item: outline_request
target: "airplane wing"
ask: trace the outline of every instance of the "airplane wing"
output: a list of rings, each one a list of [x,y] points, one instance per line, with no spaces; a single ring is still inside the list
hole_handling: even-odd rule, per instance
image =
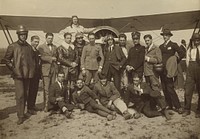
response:
[[[109,26],[111,26],[116,29],[120,32],[130,32],[135,30],[139,31],[158,30],[162,28],[163,27],[169,28],[172,30],[178,30],[191,29],[195,28],[195,25],[198,20],[200,20],[200,10],[196,11],[179,12],[175,13],[159,14],[140,16],[124,17],[120,18],[116,18],[96,19],[92,19],[80,18],[80,23],[85,27]],[[10,29],[16,30],[16,27],[21,24],[26,26],[29,30],[41,30],[39,31],[58,33],[60,30],[65,28],[65,27],[70,25],[70,18],[60,17],[45,17],[23,16],[18,16],[0,15],[0,19],[2,23],[8,27]]]

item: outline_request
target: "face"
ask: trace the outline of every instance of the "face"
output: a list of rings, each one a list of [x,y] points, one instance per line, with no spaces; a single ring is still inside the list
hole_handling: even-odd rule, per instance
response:
[[[133,84],[137,86],[140,84],[140,79],[138,77],[134,77],[136,78],[133,78]]]
[[[33,39],[31,42],[31,46],[35,47],[36,49],[39,44],[39,41],[41,40],[38,39]]]
[[[18,38],[20,41],[25,42],[27,39],[28,34],[20,34],[19,33]]]
[[[52,44],[53,40],[53,36],[47,36],[46,41],[48,44]]]
[[[124,37],[120,37],[119,40],[119,45],[121,46],[125,46],[126,44],[126,39]]]
[[[166,43],[170,38],[172,36],[168,35],[163,35],[163,38]]]
[[[139,44],[140,40],[140,38],[132,38],[133,42],[134,45]]]
[[[106,85],[107,83],[107,79],[101,79],[100,81],[102,85]]]
[[[147,47],[149,47],[152,43],[152,39],[151,39],[148,37],[144,39]]]
[[[73,16],[72,21],[74,25],[78,25],[78,18],[76,17],[74,17]]]
[[[95,44],[95,36],[93,35],[89,35],[88,39],[90,43],[91,44]]]
[[[71,43],[72,36],[70,35],[66,35],[65,38],[65,42],[69,44]]]
[[[61,73],[57,75],[57,79],[59,82],[63,82],[64,80],[64,74]]]
[[[109,46],[113,45],[113,40],[111,39],[108,40],[108,44]]]
[[[77,37],[76,39],[78,44],[82,44],[83,41],[83,37]]]
[[[83,86],[83,81],[81,80],[77,80],[76,85],[80,90]]]
[[[195,39],[193,42],[194,46],[196,46],[200,45],[200,39]]]

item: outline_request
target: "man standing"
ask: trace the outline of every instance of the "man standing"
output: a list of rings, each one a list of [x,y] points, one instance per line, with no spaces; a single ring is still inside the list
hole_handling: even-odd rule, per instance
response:
[[[57,49],[57,60],[60,64],[59,70],[61,70],[65,73],[64,86],[68,86],[69,90],[69,98],[71,103],[72,97],[72,91],[74,88],[75,82],[77,79],[78,75],[78,71],[77,67],[79,62],[78,52],[75,48],[75,46],[71,43],[72,35],[69,33],[65,33],[64,36],[64,41]]]
[[[135,47],[132,47],[129,51],[127,60],[127,64],[126,69],[128,72],[129,82],[132,83],[132,78],[136,72],[138,74],[139,78],[142,78],[144,69],[144,65],[145,51],[145,47],[141,45],[140,44],[140,33],[138,32],[132,32],[132,38],[134,46]]]
[[[196,118],[200,118],[200,34],[196,33],[194,33],[190,41],[191,41],[191,43],[187,51],[186,60],[187,69],[186,80],[185,93],[184,112],[182,116],[184,117],[188,115],[190,115],[191,107],[192,96],[194,91],[195,85],[196,83],[196,86],[198,94],[198,101],[197,108],[195,116]]]
[[[114,80],[114,84],[120,93],[121,91],[120,92],[121,74],[121,69],[123,66],[126,60],[126,58],[124,54],[123,53],[122,49],[117,45],[115,45],[114,39],[112,35],[109,35],[107,39],[107,42],[105,50],[105,60],[102,73],[107,76],[107,78],[110,82],[112,77]],[[126,40],[125,39],[124,37],[122,38],[122,37],[120,38]]]
[[[82,74],[87,76],[86,77],[85,84],[88,85],[90,84],[92,77],[94,81],[94,83],[97,82],[98,78],[98,72],[99,74],[102,70],[102,67],[104,62],[104,58],[101,47],[100,45],[95,44],[95,35],[94,33],[90,33],[88,34],[89,44],[84,47],[83,50],[81,58],[81,64]]]
[[[127,60],[128,54],[128,50],[126,45],[127,37],[125,34],[120,34],[119,37],[119,45],[122,50],[123,53]],[[121,79],[121,88],[124,90],[126,90],[128,85],[128,80],[127,71],[125,69],[124,64],[123,66],[121,76],[122,76]]]
[[[145,44],[146,42],[145,57],[144,70],[144,74],[146,82],[152,89],[153,90],[159,93],[157,94],[160,95],[160,88],[159,90],[160,85],[159,80],[159,76],[153,68],[154,64],[157,64],[162,62],[162,58],[161,49],[160,51],[159,47],[155,46],[152,41],[152,36],[149,34],[148,34],[144,36]]]
[[[57,69],[57,65],[56,50],[56,46],[52,44],[53,40],[53,36],[54,37],[53,33],[47,33],[45,37],[46,37],[46,42],[38,47],[39,52],[41,56],[42,70],[43,87],[44,89],[44,111],[47,112],[48,100],[48,94],[49,86],[53,83],[55,82],[56,75]]]
[[[33,78],[35,71],[35,63],[34,54],[31,46],[26,42],[28,34],[28,31],[24,26],[20,25],[17,30],[18,40],[18,41],[13,43],[9,45],[4,58],[7,66],[12,72],[13,73],[12,76],[14,80],[15,84],[16,101],[17,109],[17,113],[18,119],[17,124],[19,125],[23,123],[25,117],[24,112],[27,99],[27,95],[29,92],[30,79]]]
[[[177,56],[177,60],[175,62],[177,61],[179,63],[182,58],[183,58],[185,54],[184,53],[178,45],[178,44],[171,41],[170,38],[173,35],[169,29],[164,29],[162,33],[161,32],[162,37],[163,35],[164,43],[158,47],[160,48],[162,55],[162,62],[164,66],[164,69],[161,75],[161,81],[162,87],[165,97],[167,103],[169,107],[169,109],[172,109],[173,107],[174,106],[179,114],[181,114],[183,111],[181,107],[179,99],[174,89],[174,82],[173,77],[169,77],[168,74],[166,67],[167,67],[166,64],[168,60],[172,56],[174,56],[176,52],[178,53],[179,57],[179,59]]]
[[[36,110],[37,111],[40,109],[36,108],[35,104],[38,90],[39,85],[39,81],[41,77],[41,64],[39,50],[38,52],[37,47],[39,44],[40,38],[37,36],[32,36],[31,39],[31,45],[34,52],[35,62],[35,72],[34,77],[30,79],[30,85],[28,97],[28,102],[29,102],[27,107],[28,111],[29,114],[34,115],[36,114]]]

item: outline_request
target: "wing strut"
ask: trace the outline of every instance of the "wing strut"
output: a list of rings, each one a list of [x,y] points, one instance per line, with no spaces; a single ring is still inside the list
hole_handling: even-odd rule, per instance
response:
[[[4,34],[8,43],[8,44],[12,44],[11,43],[7,35],[5,29],[5,27],[2,23],[0,19],[0,24]],[[8,34],[8,29],[7,32]]]

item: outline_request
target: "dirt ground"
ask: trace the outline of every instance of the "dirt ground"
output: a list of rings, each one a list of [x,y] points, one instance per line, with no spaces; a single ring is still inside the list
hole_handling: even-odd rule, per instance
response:
[[[49,113],[39,112],[25,121],[24,124],[18,126],[16,123],[17,119],[15,101],[14,87],[14,83],[12,79],[7,76],[0,76],[0,139],[80,139],[135,139],[200,139],[200,119],[195,118],[193,110],[190,116],[186,117],[181,116],[176,113],[172,116],[172,120],[166,121],[164,117],[148,118],[144,116],[139,119],[132,119],[125,121],[121,115],[117,115],[116,120],[112,121],[107,121],[106,119],[95,114],[87,113],[89,112],[76,110],[74,111],[75,119],[67,119],[62,115],[59,114],[55,115],[49,116]],[[42,106],[43,93],[39,91],[37,99],[37,106],[40,107]],[[193,102],[192,109],[195,110],[198,96],[195,93],[193,96]],[[183,102],[183,91],[178,93],[181,102]]]

